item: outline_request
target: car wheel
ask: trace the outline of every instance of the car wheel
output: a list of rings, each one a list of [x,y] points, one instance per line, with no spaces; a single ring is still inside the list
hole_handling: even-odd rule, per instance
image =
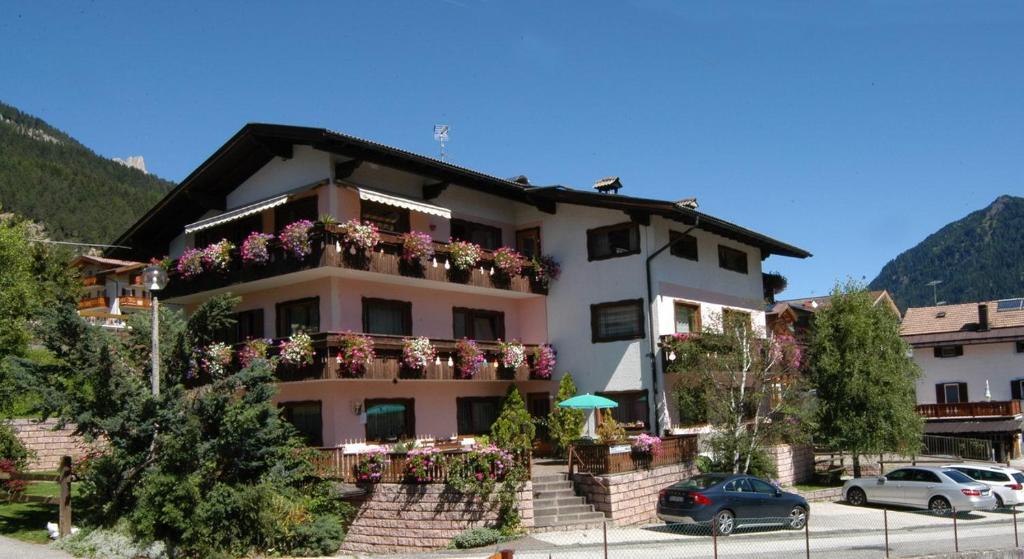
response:
[[[801,506],[794,506],[789,515],[788,527],[795,530],[803,529],[807,523],[808,517],[806,509]]]
[[[846,498],[847,503],[854,506],[862,506],[867,503],[865,491],[858,487],[854,487],[848,490]]]
[[[1002,509],[1006,507],[1003,500],[999,495],[995,495],[996,505],[997,510],[998,509]]]
[[[939,514],[946,514],[951,512],[951,506],[948,500],[943,497],[934,497],[929,502],[928,507],[931,512]]]
[[[715,535],[722,536],[727,536],[731,534],[735,527],[735,518],[732,512],[727,510],[721,510],[714,516],[712,529]]]

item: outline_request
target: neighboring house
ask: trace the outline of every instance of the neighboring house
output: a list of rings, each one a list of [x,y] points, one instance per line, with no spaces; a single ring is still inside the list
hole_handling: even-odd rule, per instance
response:
[[[922,370],[922,376],[917,384],[918,411],[927,419],[924,431],[928,434],[981,438],[991,440],[998,459],[1020,456],[1022,384],[1024,380],[1024,299],[1005,300],[907,309],[901,329],[902,336],[912,346],[915,360]]]
[[[126,315],[134,312],[149,311],[151,304],[151,296],[148,289],[141,284],[141,273],[146,265],[138,262],[88,255],[81,255],[72,260],[71,266],[77,268],[82,279],[83,289],[78,305],[78,313],[92,324],[116,330],[124,328]]]
[[[661,433],[673,420],[663,391],[666,385],[655,341],[661,336],[695,329],[727,312],[746,313],[757,328],[765,328],[761,261],[771,255],[805,258],[808,252],[695,210],[694,200],[675,202],[620,196],[621,181],[603,182],[597,192],[529,184],[525,177],[507,180],[325,129],[250,123],[242,129],[115,242],[133,250],[111,249],[110,256],[147,260],[167,254],[176,259],[189,249],[227,238],[237,245],[252,231],[276,233],[292,222],[328,215],[341,222],[354,218],[377,224],[385,241],[361,263],[354,263],[329,225],[317,240],[313,257],[299,264],[281,256],[265,267],[232,266],[230,272],[185,279],[174,273],[160,300],[191,310],[217,292],[241,295],[236,331],[225,335],[233,343],[250,337],[285,338],[302,329],[314,335],[317,363],[300,371],[284,371],[276,400],[313,445],[335,446],[351,439],[392,440],[424,434],[441,435],[488,433],[509,383],[516,383],[535,416],[547,415],[561,374],[572,371],[580,392],[600,393],[619,402],[614,417],[637,428]],[[448,238],[471,240],[491,251],[507,245],[531,256],[548,255],[560,263],[561,275],[546,288],[519,276],[504,284],[492,277],[489,251],[482,266],[461,278],[445,268]],[[522,341],[529,349],[548,342],[558,350],[554,378],[533,379],[528,366],[503,374],[493,365],[497,339]],[[345,330],[373,335],[377,357],[361,378],[343,378],[335,361],[340,337]],[[409,378],[399,366],[401,339],[410,336],[428,336],[440,353],[419,378]],[[471,380],[456,380],[450,362],[456,338],[474,338],[488,353],[485,369]],[[400,235],[411,230],[427,233],[439,254],[418,273],[400,262]],[[650,260],[670,239],[678,242]]]
[[[769,330],[778,335],[788,334],[803,342],[808,341],[813,317],[818,310],[829,307],[831,303],[831,295],[825,296],[781,300],[767,307],[766,318]],[[886,290],[869,291],[869,295],[875,306],[882,305],[900,317],[900,310]]]

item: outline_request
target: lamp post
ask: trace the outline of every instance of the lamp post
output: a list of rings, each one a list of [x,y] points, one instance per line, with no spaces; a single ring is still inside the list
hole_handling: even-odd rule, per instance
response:
[[[159,341],[159,305],[157,292],[165,287],[168,281],[167,273],[161,265],[150,265],[143,272],[143,283],[150,291],[152,295],[151,313],[151,339],[152,343],[151,358],[152,362],[151,369],[151,384],[153,396],[158,396],[160,391],[160,364]]]

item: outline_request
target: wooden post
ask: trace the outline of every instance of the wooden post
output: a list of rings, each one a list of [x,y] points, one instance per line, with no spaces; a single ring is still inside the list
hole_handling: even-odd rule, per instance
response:
[[[70,535],[72,523],[71,508],[71,466],[72,462],[70,456],[62,456],[59,474],[59,515],[58,520],[59,536],[64,537]]]

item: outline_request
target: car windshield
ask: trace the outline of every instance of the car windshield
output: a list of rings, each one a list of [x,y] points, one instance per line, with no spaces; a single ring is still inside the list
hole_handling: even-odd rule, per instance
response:
[[[674,486],[675,489],[704,490],[723,481],[724,477],[718,476],[700,475],[681,481]]]
[[[1018,483],[1024,483],[1024,473],[1013,473],[1012,476],[1014,480]]]
[[[969,477],[961,472],[956,470],[950,469],[945,469],[941,471],[949,478],[958,483],[972,483],[975,481]]]

